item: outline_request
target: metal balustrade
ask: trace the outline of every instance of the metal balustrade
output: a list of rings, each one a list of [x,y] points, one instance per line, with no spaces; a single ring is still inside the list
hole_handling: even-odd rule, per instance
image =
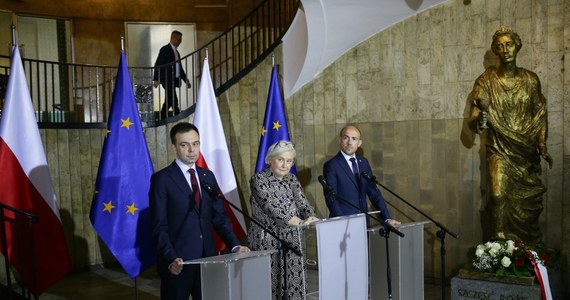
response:
[[[173,116],[161,116],[159,112],[164,100],[164,89],[152,89],[152,82],[154,67],[130,67],[129,72],[144,127],[161,125],[184,118],[193,113],[196,100],[203,61],[207,54],[209,60],[210,72],[216,96],[221,94],[242,78],[273,51],[291,24],[300,4],[300,0],[266,0],[261,3],[246,17],[213,40],[195,51],[181,58],[180,62],[187,74],[195,74],[190,80],[192,88],[187,90],[183,87],[176,90],[181,110],[180,114]],[[117,70],[117,66],[103,66],[54,62],[24,58],[23,63],[30,90],[31,96],[40,128],[104,128],[108,118]],[[0,102],[3,98],[3,83],[7,81],[10,69],[9,57],[0,56]]]

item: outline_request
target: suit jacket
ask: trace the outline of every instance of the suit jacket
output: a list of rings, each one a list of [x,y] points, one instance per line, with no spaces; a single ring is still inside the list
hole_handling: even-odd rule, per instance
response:
[[[161,275],[169,274],[168,266],[177,256],[185,260],[189,260],[216,255],[216,249],[212,230],[212,226],[230,249],[240,244],[232,229],[231,223],[225,211],[223,200],[214,198],[202,188],[200,208],[195,207],[192,191],[181,170],[174,161],[172,164],[154,174],[151,178],[151,183],[149,195],[151,216],[153,232],[153,238],[158,254],[158,270]],[[211,171],[197,167],[197,177],[200,182],[205,182],[210,186],[219,189],[215,176]]]
[[[170,43],[161,48],[155,62],[155,66],[154,71],[153,80],[158,81],[164,85],[174,83],[175,87],[180,87],[182,81],[186,82],[187,78],[181,64],[180,67],[180,75],[177,79],[175,76],[176,72],[175,66],[176,66],[175,62],[176,58],[174,51]],[[180,55],[178,52],[178,56],[180,59]]]
[[[368,197],[375,208],[380,211],[384,219],[389,219],[390,215],[381,192],[374,186],[368,183],[361,175],[357,181],[348,163],[340,151],[336,155],[325,163],[323,169],[324,176],[327,182],[333,189],[337,196],[325,192],[326,203],[330,212],[330,217],[342,216],[362,213],[357,209],[346,203],[339,198],[345,199],[363,211],[368,212],[366,198]],[[365,172],[371,176],[373,176],[372,170],[367,159],[361,156],[356,156],[358,166],[360,173]]]

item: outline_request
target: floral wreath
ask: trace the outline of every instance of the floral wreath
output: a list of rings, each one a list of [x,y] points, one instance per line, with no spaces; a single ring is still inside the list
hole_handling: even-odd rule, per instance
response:
[[[478,272],[493,273],[500,276],[506,276],[510,275],[517,276],[531,276],[535,275],[535,264],[540,264],[547,267],[551,257],[550,252],[547,248],[541,245],[534,245],[526,244],[521,241],[505,240],[507,241],[492,241],[478,245],[475,251],[475,258],[472,264]]]

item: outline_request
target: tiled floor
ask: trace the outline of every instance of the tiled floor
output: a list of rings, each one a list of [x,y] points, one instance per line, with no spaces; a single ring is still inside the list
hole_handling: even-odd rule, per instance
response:
[[[71,274],[67,276],[55,285],[39,298],[43,300],[66,300],[70,299],[91,300],[106,299],[104,300],[119,299],[154,300],[159,298],[159,286],[160,282],[153,268],[147,271],[137,278],[136,283],[118,268],[102,268],[88,272]],[[426,283],[424,291],[424,300],[431,300],[442,299],[441,292],[441,286]],[[447,286],[445,299],[450,299],[449,290]],[[415,300],[413,299],[402,299],[405,300]],[[311,271],[308,276],[311,277]]]

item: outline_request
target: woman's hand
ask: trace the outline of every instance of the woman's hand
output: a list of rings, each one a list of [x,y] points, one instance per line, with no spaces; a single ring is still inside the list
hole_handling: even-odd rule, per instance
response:
[[[290,225],[299,226],[303,225],[307,225],[316,221],[320,220],[320,219],[314,216],[311,216],[306,219],[303,220],[296,216],[293,216],[287,223]]]
[[[312,216],[308,217],[308,218],[304,220],[303,224],[306,224],[307,225],[320,220],[320,219],[314,216]]]
[[[301,225],[302,225],[303,220],[296,216],[293,216],[287,223],[287,224],[296,226]]]

